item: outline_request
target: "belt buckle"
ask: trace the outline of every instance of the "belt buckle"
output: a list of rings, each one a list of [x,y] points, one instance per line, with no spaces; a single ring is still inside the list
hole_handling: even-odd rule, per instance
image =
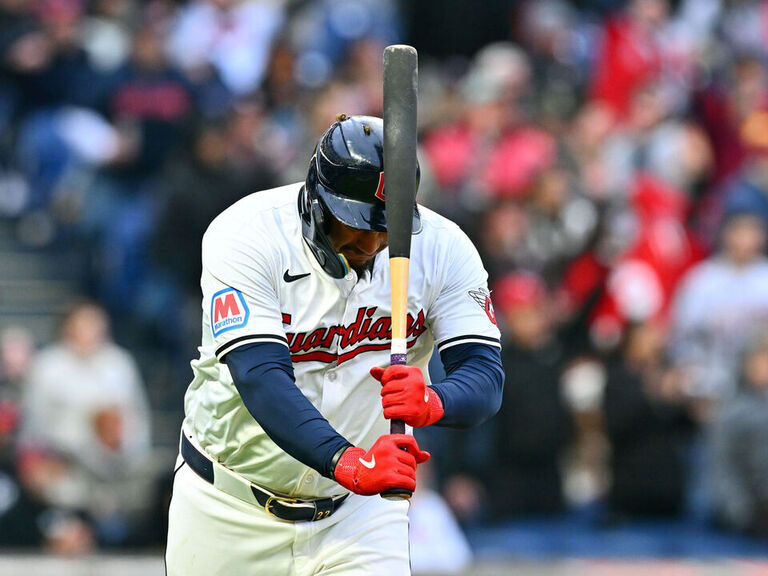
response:
[[[287,498],[275,496],[269,496],[266,502],[264,507],[267,513],[277,518],[282,519],[273,512],[270,508],[274,500],[275,501],[289,503],[295,503],[299,500],[292,498]]]

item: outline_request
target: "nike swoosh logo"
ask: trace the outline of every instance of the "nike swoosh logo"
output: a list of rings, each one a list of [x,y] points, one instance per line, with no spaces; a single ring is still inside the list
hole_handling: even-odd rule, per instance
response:
[[[425,388],[425,395],[424,397],[425,403],[429,403],[429,392],[427,388]]]
[[[362,458],[359,458],[360,463],[366,467],[366,468],[373,469],[375,466],[375,455],[372,455],[370,461],[363,460]]]
[[[295,275],[290,275],[288,270],[287,269],[284,273],[283,278],[286,283],[294,282],[295,281],[310,275],[312,273],[307,273]]]

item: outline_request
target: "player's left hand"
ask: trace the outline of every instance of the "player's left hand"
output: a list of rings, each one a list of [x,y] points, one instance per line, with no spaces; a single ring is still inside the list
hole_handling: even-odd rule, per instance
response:
[[[382,384],[381,393],[385,419],[401,419],[407,424],[414,427],[422,427],[430,425],[436,422],[443,416],[444,410],[442,402],[436,392],[426,385],[421,371],[417,366],[394,365],[385,369],[378,367],[373,367],[370,371],[371,375]]]

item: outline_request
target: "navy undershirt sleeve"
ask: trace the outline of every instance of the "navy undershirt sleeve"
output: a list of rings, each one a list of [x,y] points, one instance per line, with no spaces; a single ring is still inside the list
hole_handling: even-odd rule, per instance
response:
[[[235,385],[247,409],[274,442],[288,454],[327,477],[331,477],[331,461],[337,450],[352,444],[338,433],[296,386],[289,350],[286,346],[276,343],[259,343],[239,347],[226,354],[224,360],[231,373]]]
[[[480,424],[495,414],[500,408],[503,393],[504,373],[499,348],[485,344],[469,343],[449,347],[440,354],[446,373],[446,378],[432,387],[443,402],[444,416],[434,425],[455,428],[467,428]]]

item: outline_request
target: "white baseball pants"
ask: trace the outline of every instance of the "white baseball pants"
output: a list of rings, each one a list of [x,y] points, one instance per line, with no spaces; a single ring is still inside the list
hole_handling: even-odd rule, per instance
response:
[[[270,515],[263,508],[246,503],[223,492],[201,478],[185,464],[176,472],[169,512],[169,529],[166,553],[167,576],[342,576],[406,576],[410,575],[408,539],[408,502],[384,500],[378,496],[366,497],[352,494],[336,512],[327,519],[311,522],[288,522]]]

